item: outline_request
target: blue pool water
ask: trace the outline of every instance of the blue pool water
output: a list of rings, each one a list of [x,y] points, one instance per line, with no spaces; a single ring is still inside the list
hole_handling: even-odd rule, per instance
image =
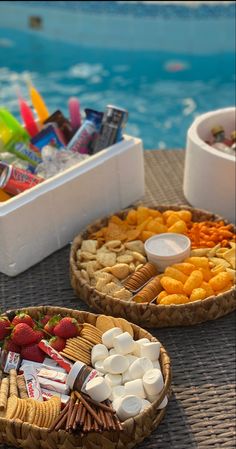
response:
[[[143,138],[145,149],[164,148],[177,148],[184,147],[186,139],[186,131],[196,116],[206,111],[232,105],[235,101],[235,77],[234,73],[235,61],[233,53],[216,53],[202,56],[150,51],[131,51],[89,48],[48,40],[43,37],[16,30],[0,29],[0,104],[6,106],[15,115],[19,117],[15,86],[19,86],[24,96],[28,96],[25,81],[26,74],[30,73],[35,85],[44,97],[51,112],[59,108],[67,115],[67,101],[70,96],[78,96],[82,108],[89,107],[102,111],[108,103],[116,104],[129,109],[129,119],[126,133]]]

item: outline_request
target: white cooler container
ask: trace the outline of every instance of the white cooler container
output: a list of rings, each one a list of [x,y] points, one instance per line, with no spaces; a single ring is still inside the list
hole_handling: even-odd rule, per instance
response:
[[[29,268],[68,243],[85,227],[94,220],[128,206],[139,199],[144,195],[144,169],[142,140],[125,135],[125,140],[98,153],[55,176],[5,202],[0,203],[0,271],[10,276],[14,276]]]
[[[183,187],[185,196],[189,203],[194,207],[208,210],[217,214],[221,215],[233,223],[235,222],[235,201],[236,173],[235,156],[223,153],[207,144],[204,140],[212,140],[211,134],[211,130],[214,126],[221,125],[224,127],[226,137],[229,137],[230,133],[236,128],[235,117],[235,108],[231,107],[210,112],[199,116],[188,130],[186,156],[185,160],[184,181]]]

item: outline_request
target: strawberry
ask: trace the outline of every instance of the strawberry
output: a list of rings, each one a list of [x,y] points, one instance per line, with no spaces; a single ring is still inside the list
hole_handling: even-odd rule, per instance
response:
[[[45,355],[38,346],[37,344],[31,344],[21,348],[21,355],[22,359],[24,359],[40,363],[42,363],[45,357]]]
[[[11,338],[6,338],[3,347],[4,350],[8,351],[7,352],[11,351],[16,353],[20,353],[20,346],[19,346],[13,342]]]
[[[66,344],[66,340],[63,338],[56,336],[54,337],[52,337],[49,341],[50,346],[55,349],[55,350],[59,352],[64,350]]]
[[[24,323],[18,323],[14,328],[12,334],[12,341],[18,345],[20,346],[29,345],[36,342],[36,341],[38,337],[37,333],[28,325]]]
[[[79,326],[77,321],[73,318],[69,317],[66,317],[61,319],[59,323],[54,327],[54,333],[55,335],[66,339],[69,338],[76,337],[79,333]]]
[[[13,326],[14,326],[20,323],[24,323],[31,327],[32,329],[35,325],[35,323],[34,321],[27,313],[21,312],[20,313],[16,315],[12,321]]]
[[[51,317],[49,321],[48,321],[44,327],[44,329],[45,333],[49,334],[54,335],[54,328],[58,323],[60,321],[61,317],[60,315],[56,315],[52,317]]]
[[[0,340],[4,339],[4,338],[10,334],[12,329],[11,328],[11,322],[9,321],[7,317],[0,317]]]
[[[43,328],[45,326],[52,317],[52,316],[47,314],[43,316],[42,317],[40,320],[40,324]]]
[[[34,330],[36,335],[36,341],[34,342],[39,343],[45,336],[43,330],[39,329],[36,329]]]

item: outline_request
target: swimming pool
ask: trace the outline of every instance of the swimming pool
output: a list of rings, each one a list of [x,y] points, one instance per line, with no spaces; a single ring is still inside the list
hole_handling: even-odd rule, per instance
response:
[[[111,48],[111,45],[96,45],[96,35],[93,45],[85,46],[81,40],[73,43],[61,38],[56,40],[56,36],[48,36],[44,33],[29,31],[8,26],[6,21],[3,28],[3,18],[0,25],[0,103],[18,116],[18,109],[15,86],[19,86],[23,94],[27,95],[25,80],[25,74],[30,73],[34,83],[46,100],[51,111],[59,108],[67,114],[67,101],[70,96],[78,96],[82,108],[89,107],[102,111],[108,103],[116,104],[129,110],[129,119],[126,133],[143,138],[145,149],[164,148],[184,148],[187,129],[197,115],[206,111],[233,105],[235,98],[234,51],[226,45],[213,52],[211,48],[199,51],[176,48],[170,52],[170,46],[163,44],[162,48],[153,48],[131,49],[127,40],[127,48]],[[213,30],[210,26],[206,42],[212,38]],[[111,14],[109,24],[114,19]],[[26,2],[30,3],[47,3],[45,2]],[[54,2],[62,5],[66,2]],[[96,2],[78,2],[83,4]],[[108,2],[116,4],[125,2]],[[126,31],[121,29],[121,34]],[[107,2],[97,2],[102,4]]]

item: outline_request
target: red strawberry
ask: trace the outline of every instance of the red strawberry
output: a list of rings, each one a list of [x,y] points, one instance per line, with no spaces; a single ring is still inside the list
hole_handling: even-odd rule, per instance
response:
[[[20,323],[22,323],[26,324],[32,328],[35,326],[35,322],[34,321],[27,313],[22,312],[18,314],[17,314],[12,321],[12,324],[15,326]]]
[[[60,315],[56,315],[51,318],[50,319],[46,324],[44,327],[45,332],[52,335],[54,334],[54,328],[58,323],[60,321],[61,317]]]
[[[21,348],[21,353],[20,353],[22,358],[28,360],[40,363],[42,363],[45,357],[45,355],[38,346],[37,344],[32,344]]]
[[[52,316],[47,314],[43,316],[40,320],[40,322],[41,326],[45,326],[52,317]]]
[[[37,334],[31,327],[24,323],[20,323],[15,326],[12,333],[12,338],[13,342],[20,346],[29,345],[36,342],[38,336]]]
[[[35,331],[36,337],[37,337],[35,342],[38,343],[45,337],[43,330],[37,329],[33,330]]]
[[[68,338],[76,337],[79,333],[79,326],[77,321],[73,318],[69,317],[66,317],[61,319],[59,323],[55,326],[54,330],[54,334],[57,336],[67,339]]]
[[[11,322],[9,321],[7,317],[0,317],[0,340],[4,339],[4,338],[10,334],[12,329],[11,328]]]
[[[19,346],[13,342],[11,338],[6,338],[3,347],[4,351],[5,349],[8,353],[10,351],[18,353],[20,353],[20,346]]]
[[[66,344],[66,340],[60,337],[56,336],[54,337],[52,337],[49,341],[50,346],[55,349],[55,350],[59,352],[64,350]]]

